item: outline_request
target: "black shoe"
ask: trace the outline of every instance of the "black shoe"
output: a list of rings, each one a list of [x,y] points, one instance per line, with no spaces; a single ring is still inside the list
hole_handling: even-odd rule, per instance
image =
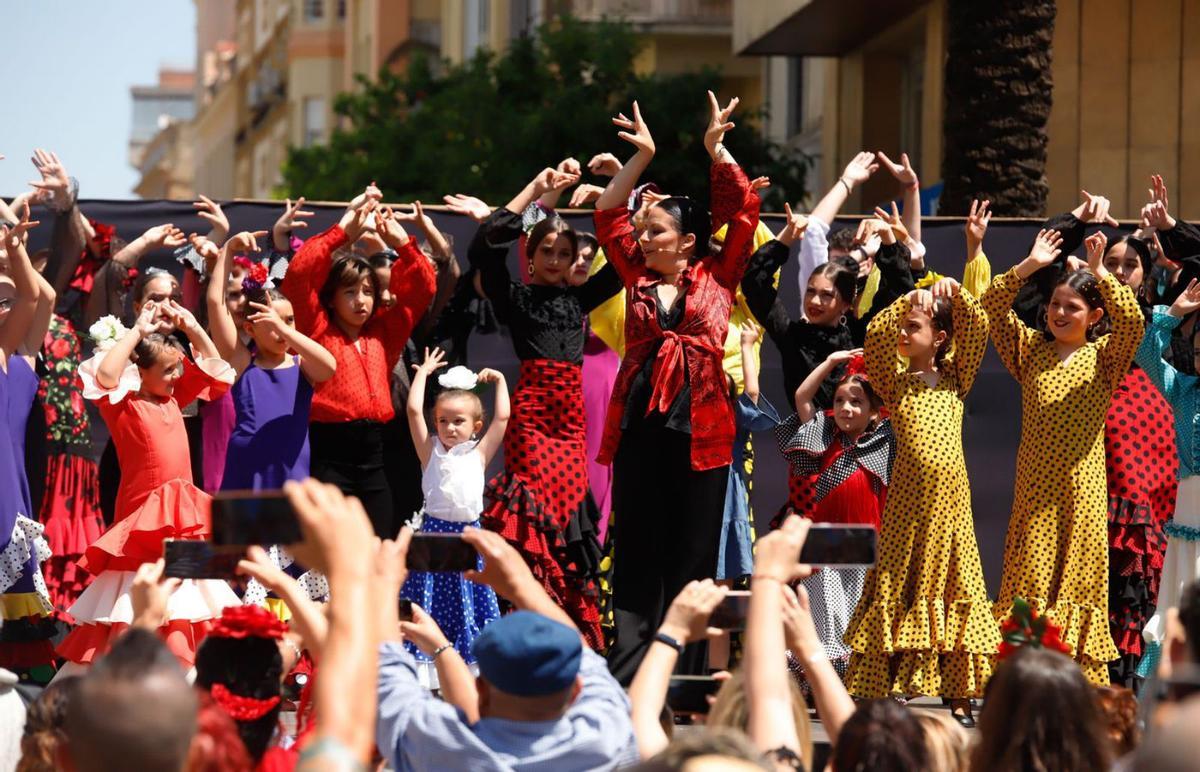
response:
[[[976,722],[973,716],[971,704],[969,700],[944,700],[944,703],[949,705],[952,718],[965,728],[971,729],[976,727]]]

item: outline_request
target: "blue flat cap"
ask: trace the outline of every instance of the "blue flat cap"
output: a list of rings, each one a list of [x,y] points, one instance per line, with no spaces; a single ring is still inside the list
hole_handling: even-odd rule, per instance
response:
[[[481,675],[500,691],[517,696],[530,697],[542,696],[565,690],[574,682],[579,670],[582,654],[582,643],[578,631],[534,612],[516,611],[489,624],[473,642],[471,650],[478,663]]]

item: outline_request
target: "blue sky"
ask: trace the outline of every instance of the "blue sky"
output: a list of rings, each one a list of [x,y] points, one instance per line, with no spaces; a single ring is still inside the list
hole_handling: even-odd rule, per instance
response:
[[[0,196],[10,198],[38,176],[28,159],[37,146],[57,152],[71,174],[80,180],[82,197],[130,199],[138,176],[126,161],[131,112],[130,86],[156,83],[159,65],[193,68],[195,60],[195,9],[192,0],[40,0],[3,3],[3,52],[10,76],[0,100],[6,117],[0,125],[0,179]]]

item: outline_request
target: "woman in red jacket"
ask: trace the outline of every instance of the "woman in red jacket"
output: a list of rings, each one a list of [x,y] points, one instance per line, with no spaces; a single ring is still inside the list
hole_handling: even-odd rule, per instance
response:
[[[656,640],[675,646],[668,631],[657,632],[669,603],[690,580],[714,576],[735,427],[721,360],[733,298],[752,251],[760,203],[747,178],[722,143],[737,98],[722,110],[710,91],[711,118],[703,140],[712,159],[711,196],[712,216],[698,203],[684,197],[671,197],[650,208],[642,234],[635,239],[626,200],[654,154],[654,142],[635,101],[632,121],[622,114],[613,122],[627,130],[618,135],[635,146],[638,151],[609,184],[595,206],[596,235],[627,289],[626,348],[609,407],[599,461],[614,465],[614,548],[613,603],[616,634],[609,653],[610,668],[621,683],[629,684],[646,650]],[[684,672],[703,672],[705,661],[703,647],[694,647],[683,660]],[[728,222],[728,231],[719,252],[709,250],[713,231]]]
[[[375,212],[378,190],[370,187],[360,207],[348,209],[339,224],[306,241],[291,262],[280,288],[294,306],[296,328],[329,350],[338,362],[335,377],[316,386],[312,403],[309,439],[312,477],[337,485],[344,493],[360,498],[380,538],[394,538],[401,524],[396,518],[383,463],[383,426],[394,414],[388,379],[415,324],[428,307],[435,290],[435,269],[387,208]],[[353,242],[368,229],[373,212],[379,234],[398,255],[393,265],[388,289],[396,302],[385,309],[379,301],[382,289],[369,262],[353,254],[333,259],[334,251]]]

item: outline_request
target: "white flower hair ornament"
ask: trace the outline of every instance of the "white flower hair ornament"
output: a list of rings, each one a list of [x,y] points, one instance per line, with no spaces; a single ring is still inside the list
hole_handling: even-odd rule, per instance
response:
[[[477,374],[467,367],[459,365],[451,368],[438,377],[438,382],[444,389],[458,389],[468,391],[474,391],[479,385]]]
[[[100,318],[90,326],[88,332],[95,344],[96,351],[106,352],[127,334],[128,330],[115,315],[107,315]]]

